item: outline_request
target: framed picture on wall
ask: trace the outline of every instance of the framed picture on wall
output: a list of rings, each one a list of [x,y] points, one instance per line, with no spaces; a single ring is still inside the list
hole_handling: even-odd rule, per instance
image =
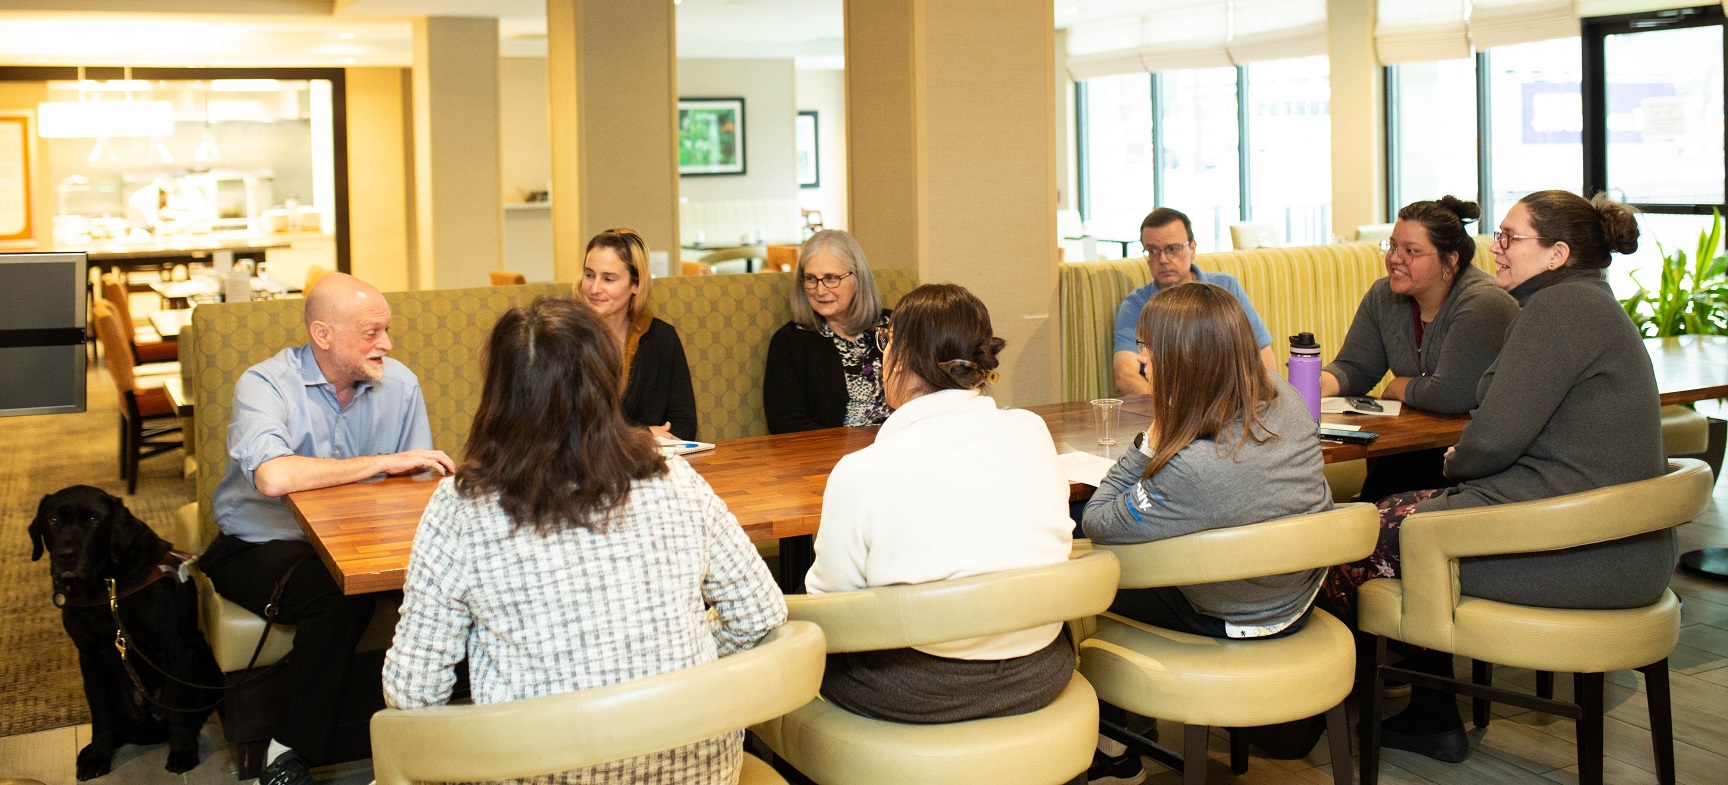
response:
[[[818,112],[811,110],[798,111],[795,127],[795,140],[798,182],[801,188],[816,188],[820,186]]]
[[[678,102],[679,154],[679,175],[742,175],[746,173],[745,100],[741,98],[680,98]]]

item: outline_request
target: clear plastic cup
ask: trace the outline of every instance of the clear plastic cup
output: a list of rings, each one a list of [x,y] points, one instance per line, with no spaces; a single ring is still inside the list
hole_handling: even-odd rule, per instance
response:
[[[1118,425],[1122,400],[1113,398],[1103,398],[1090,401],[1093,408],[1095,426],[1099,434],[1098,444],[1107,446],[1111,446],[1117,443],[1114,438]]]

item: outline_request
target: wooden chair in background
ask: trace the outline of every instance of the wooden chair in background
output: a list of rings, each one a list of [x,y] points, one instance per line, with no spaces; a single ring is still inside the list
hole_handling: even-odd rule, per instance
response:
[[[118,271],[101,275],[103,299],[111,305],[116,312],[118,335],[123,336],[122,348],[126,349],[132,363],[138,364],[178,361],[178,342],[172,339],[164,339],[148,324],[140,326],[133,319],[130,306],[130,293],[127,284]],[[110,348],[104,342],[103,349]]]
[[[103,299],[95,303],[97,331],[109,370],[120,396],[120,476],[128,481],[127,494],[136,493],[139,460],[181,447],[182,443],[176,436],[182,430],[175,408],[160,384],[161,377],[139,377],[127,345],[123,322],[118,310],[110,301]]]
[[[492,286],[504,286],[525,285],[527,282],[524,274],[500,269],[489,270],[490,282]]]

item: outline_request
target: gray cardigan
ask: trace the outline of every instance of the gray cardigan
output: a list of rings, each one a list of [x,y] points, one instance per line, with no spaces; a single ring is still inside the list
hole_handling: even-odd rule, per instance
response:
[[[1666,471],[1656,379],[1640,335],[1597,270],[1564,268],[1533,277],[1512,292],[1523,307],[1508,332],[1501,353],[1478,384],[1479,404],[1445,466],[1446,475],[1460,484],[1417,506],[1419,512],[1543,499],[1656,477]],[[1671,530],[1552,553],[1466,560],[1460,575],[1463,589],[1472,595],[1564,607],[1619,607],[1651,601],[1665,584],[1675,561],[1675,539]]]
[[[1387,277],[1377,280],[1363,298],[1335,360],[1324,369],[1339,380],[1341,395],[1366,395],[1390,370],[1393,376],[1410,378],[1403,400],[1415,409],[1450,414],[1467,412],[1475,406],[1477,383],[1498,354],[1507,328],[1518,313],[1518,303],[1494,284],[1492,276],[1479,268],[1467,265],[1455,280],[1433,321],[1425,327],[1423,345],[1417,347],[1410,297],[1393,293]]]
[[[1152,479],[1140,479],[1149,459],[1141,449],[1129,449],[1108,473],[1086,507],[1082,523],[1085,534],[1098,543],[1125,544],[1155,541],[1205,530],[1238,526],[1331,509],[1333,505],[1323,470],[1323,460],[1314,423],[1300,394],[1284,380],[1273,376],[1278,394],[1261,414],[1263,426],[1278,436],[1258,445],[1248,440],[1234,456],[1223,451],[1235,446],[1241,427],[1240,419],[1213,440],[1197,440],[1176,454]],[[1312,570],[1275,576],[1180,587],[1190,604],[1198,611],[1236,625],[1261,626],[1291,619],[1305,611],[1325,571]]]

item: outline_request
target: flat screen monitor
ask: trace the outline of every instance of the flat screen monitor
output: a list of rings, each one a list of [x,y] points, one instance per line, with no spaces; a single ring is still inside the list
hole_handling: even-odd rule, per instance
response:
[[[85,412],[86,408],[86,254],[80,253],[0,253],[0,416]]]

